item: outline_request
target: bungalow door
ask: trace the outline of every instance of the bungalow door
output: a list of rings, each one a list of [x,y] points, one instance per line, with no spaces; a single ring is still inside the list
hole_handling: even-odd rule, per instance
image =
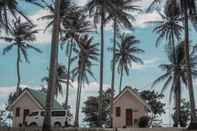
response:
[[[24,109],[23,116],[23,125],[27,126],[25,125],[27,124],[25,120],[26,118],[29,114],[29,109]]]
[[[126,109],[126,127],[132,127],[133,123],[133,113],[132,109]]]

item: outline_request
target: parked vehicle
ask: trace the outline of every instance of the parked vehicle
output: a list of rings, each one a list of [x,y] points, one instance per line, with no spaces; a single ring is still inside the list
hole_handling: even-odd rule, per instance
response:
[[[54,127],[64,127],[70,125],[71,125],[72,115],[73,114],[71,114],[67,111],[52,111],[51,114],[51,126]],[[37,112],[32,112],[31,114],[26,117],[26,122],[27,126],[32,127],[42,127],[44,119],[45,111],[35,111]]]

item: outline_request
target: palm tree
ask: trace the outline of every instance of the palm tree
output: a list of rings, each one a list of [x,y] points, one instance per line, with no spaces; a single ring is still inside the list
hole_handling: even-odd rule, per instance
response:
[[[55,7],[55,14],[54,18],[55,20],[53,24],[52,38],[51,49],[51,54],[49,70],[49,75],[48,88],[47,92],[46,105],[45,110],[46,108],[46,114],[44,118],[43,127],[43,131],[51,131],[51,109],[53,106],[54,92],[53,92],[56,85],[56,77],[57,69],[58,49],[59,41],[60,23],[60,5],[62,0],[56,0]]]
[[[63,89],[62,84],[66,84],[67,82],[67,72],[65,66],[63,65],[58,64],[57,69],[56,83],[56,87],[54,93],[56,97],[59,95],[63,95]],[[41,80],[43,83],[44,81],[48,82],[49,80],[49,78],[45,76],[45,78],[44,76]],[[70,82],[69,84],[72,86],[72,85]]]
[[[191,122],[189,128],[191,129],[192,127],[197,128],[196,126],[197,124],[197,117],[195,109],[195,101],[193,87],[193,82],[192,78],[190,61],[189,56],[189,23],[188,21],[190,20],[196,30],[197,26],[197,18],[196,13],[197,15],[197,10],[195,0],[167,0],[168,4],[166,6],[175,4],[179,6],[179,9],[181,13],[184,18],[183,21],[184,25],[184,29],[185,45],[186,63],[185,62],[187,68],[188,78],[188,86],[190,102],[191,110]],[[150,11],[153,8],[156,3],[160,3],[162,1],[160,0],[154,0],[149,7]]]
[[[85,15],[83,10],[79,8],[76,8],[72,10],[71,9],[69,13],[68,11],[67,13],[63,20],[63,27],[64,35],[62,41],[62,45],[66,44],[66,55],[68,56],[68,60],[67,65],[68,66],[67,71],[68,71],[67,78],[66,93],[65,106],[69,105],[68,104],[69,89],[70,83],[69,85],[70,77],[71,63],[71,59],[73,52],[73,48],[78,44],[77,39],[78,41],[79,36],[83,34],[91,31],[90,21],[88,19],[87,21],[87,16]]]
[[[38,20],[48,20],[49,22],[46,26],[44,30],[45,33],[49,28],[53,26],[55,14],[55,2],[56,1],[52,0],[50,2],[46,0],[42,0],[42,2],[45,8],[47,8],[49,10],[50,14],[48,14],[39,18]],[[67,16],[67,12],[69,12],[73,10],[76,10],[74,9],[78,7],[74,7],[76,6],[72,4],[70,0],[61,0],[60,11],[60,30],[61,30],[60,32],[62,33],[63,20],[65,20],[65,16]]]
[[[138,48],[137,45],[141,42],[135,38],[135,36],[124,33],[123,34],[119,36],[119,42],[117,44],[117,48],[115,52],[115,64],[117,64],[118,72],[120,73],[120,77],[119,92],[121,92],[122,83],[123,75],[124,71],[128,77],[129,73],[129,71],[132,66],[133,61],[135,63],[143,64],[143,62],[140,58],[136,56],[136,54],[140,54],[144,52],[143,50]]]
[[[29,23],[25,22],[21,22],[20,18],[19,18],[15,21],[14,21],[12,26],[10,26],[10,30],[8,36],[2,37],[0,37],[0,39],[4,40],[5,41],[11,43],[6,47],[4,48],[3,53],[4,54],[5,54],[12,50],[15,46],[17,50],[17,85],[17,93],[20,89],[21,78],[20,71],[20,62],[22,62],[22,56],[24,57],[25,61],[29,63],[29,60],[27,52],[28,49],[32,49],[36,51],[37,52],[41,53],[41,50],[31,45],[32,42],[35,41],[35,34],[39,31],[35,29],[35,26]]]
[[[112,90],[111,101],[111,116],[113,113],[113,104],[114,90],[115,71],[114,54],[115,54],[116,44],[117,32],[118,34],[119,27],[124,27],[130,29],[134,29],[131,27],[133,27],[131,22],[129,20],[130,18],[133,22],[135,20],[133,15],[132,15],[127,12],[132,11],[138,11],[140,10],[139,7],[133,4],[133,1],[129,0],[111,0],[114,5],[115,6],[117,10],[111,13],[109,17],[109,19],[112,19],[113,23],[113,41],[113,51],[112,68],[112,77],[111,86]],[[111,128],[112,126],[112,115],[111,117]]]
[[[8,29],[9,31],[9,26],[12,26],[9,24],[11,24],[13,19],[15,19],[16,20],[18,16],[25,18],[25,20],[26,20],[30,23],[32,24],[30,20],[29,19],[19,7],[18,4],[20,3],[16,0],[1,0],[0,3],[0,27],[5,29],[7,33]],[[37,2],[33,1],[35,0],[25,0],[26,2],[30,2],[36,4],[36,2],[38,6],[39,2]]]
[[[79,126],[79,112],[80,107],[81,91],[82,87],[83,89],[84,84],[89,83],[89,76],[93,77],[95,79],[93,72],[92,73],[91,69],[93,65],[93,61],[94,62],[98,61],[98,57],[97,59],[98,54],[98,50],[97,48],[98,44],[96,43],[97,44],[92,43],[93,39],[93,37],[88,38],[90,37],[87,35],[83,36],[81,36],[78,41],[79,45],[79,46],[74,49],[74,51],[76,54],[77,55],[72,58],[72,62],[76,61],[74,60],[78,60],[78,62],[77,67],[74,68],[72,72],[73,74],[73,78],[76,78],[77,76],[78,83],[77,96],[76,105],[76,109],[74,125],[77,127]]]
[[[114,12],[115,10],[115,9],[112,2],[108,0],[89,0],[85,8],[89,13],[90,17],[93,17],[94,19],[94,23],[95,25],[99,23],[100,23],[100,31],[101,35],[100,50],[101,51],[100,58],[100,73],[99,90],[99,97],[100,95],[99,104],[99,111],[98,120],[100,124],[99,124],[101,127],[102,123],[102,105],[103,101],[102,97],[103,89],[103,73],[104,65],[103,61],[104,57],[104,27],[107,15],[109,15],[110,12]]]
[[[174,56],[173,50],[170,49],[168,53],[169,64],[163,64],[159,66],[164,73],[153,82],[152,87],[159,83],[164,82],[161,92],[164,93],[164,90],[165,92],[170,85],[170,98],[169,100],[171,101],[173,94],[175,97],[176,108],[180,108],[179,106],[181,98],[182,83],[186,86],[188,82],[187,79],[187,68],[185,68],[185,61],[184,42],[181,42],[180,44],[176,46],[176,57],[175,55],[176,61],[174,61]],[[197,76],[197,72],[196,67],[197,66],[196,59],[196,52],[191,52],[190,55],[191,67],[192,71],[192,75],[195,77]],[[177,127],[180,121],[177,121],[181,118],[178,118],[180,114],[176,116],[176,119],[177,125]],[[180,112],[180,109],[175,109]]]
[[[156,26],[153,30],[158,36],[156,42],[156,48],[161,42],[161,40],[166,40],[167,42],[167,48],[172,50],[172,55],[174,63],[175,65],[176,63],[176,55],[175,42],[179,41],[181,38],[181,34],[183,30],[183,28],[180,22],[181,18],[180,17],[180,13],[178,11],[176,6],[174,4],[173,7],[167,6],[169,7],[164,10],[164,14],[159,12],[160,16],[161,16],[162,20],[161,20],[150,22],[148,23],[155,24],[156,24]],[[177,98],[178,100],[176,100],[177,104],[176,108],[177,116],[177,127],[180,123],[178,122],[180,122],[179,118],[180,114],[180,102],[179,104],[178,101],[181,98]],[[173,14],[169,11],[173,9],[174,9]],[[179,94],[175,95],[177,96],[177,97],[181,95]],[[174,72],[175,74],[177,73],[175,72]],[[178,91],[177,93],[179,93]]]

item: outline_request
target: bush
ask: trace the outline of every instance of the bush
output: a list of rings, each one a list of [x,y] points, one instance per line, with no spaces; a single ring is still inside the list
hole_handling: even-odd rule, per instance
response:
[[[149,127],[150,117],[146,116],[144,116],[140,118],[139,121],[138,125],[140,128],[144,128]]]

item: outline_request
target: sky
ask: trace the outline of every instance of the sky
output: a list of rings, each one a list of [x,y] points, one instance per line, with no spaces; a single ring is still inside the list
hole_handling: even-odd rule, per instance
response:
[[[162,73],[158,67],[161,64],[167,63],[167,57],[164,48],[165,43],[161,43],[161,47],[155,48],[156,34],[152,32],[154,25],[148,25],[147,22],[161,19],[159,15],[154,11],[150,13],[141,13],[135,15],[136,19],[134,23],[135,31],[122,30],[122,32],[129,33],[136,36],[136,38],[140,40],[139,48],[143,49],[146,52],[138,56],[144,61],[144,65],[134,64],[130,68],[130,75],[123,78],[123,87],[127,85],[140,90],[152,90],[151,87],[152,82]],[[25,63],[24,60],[21,64],[21,72],[22,86],[31,88],[35,89],[39,89],[43,86],[47,87],[45,83],[40,80],[44,77],[48,75],[48,69],[50,57],[51,35],[50,31],[44,33],[42,31],[48,22],[39,20],[37,19],[49,13],[48,11],[39,8],[25,3],[23,3],[18,6],[23,9],[38,27],[37,28],[41,30],[36,36],[37,40],[32,44],[38,48],[42,50],[43,53],[39,54],[33,51],[29,50],[28,52],[28,56],[30,60],[30,63]],[[2,49],[9,44],[2,41],[0,41],[0,105],[0,109],[6,104],[9,93],[15,91],[17,79],[16,74],[16,50],[14,49],[5,55],[2,55]],[[108,50],[112,45],[112,39],[113,35],[111,27],[111,24],[107,24],[105,30],[105,41],[104,64],[104,89],[110,88],[111,76],[110,61],[111,63],[112,53]],[[83,103],[88,96],[97,96],[99,88],[99,63],[92,68],[97,80],[91,79],[89,85],[85,85],[84,89],[82,91],[82,98],[81,107],[83,107]],[[75,113],[75,101],[76,95],[77,83],[76,81],[73,83],[74,87],[70,89],[69,103],[72,108],[72,112]],[[162,116],[165,124],[169,124],[170,109],[168,105],[168,94],[166,90],[166,98],[162,101],[166,102],[166,109],[167,113]],[[59,62],[64,65],[67,62],[65,56],[65,50],[60,49],[59,56]],[[141,8],[145,8],[150,2],[149,0],[143,0],[137,4],[141,6]],[[120,76],[116,71],[115,89],[117,94]],[[90,33],[94,38],[94,42],[99,42],[100,38],[99,33]],[[196,39],[195,32],[191,31],[191,39],[195,44]],[[76,0],[74,1],[80,5],[84,5],[86,2],[86,0]],[[65,98],[64,94],[63,96],[58,97],[59,102],[63,102]],[[85,126],[85,122],[82,122],[83,114],[80,117],[81,125]],[[158,85],[155,90],[160,91],[162,85]],[[197,87],[197,81],[194,79],[194,87]],[[187,92],[186,90],[182,96],[187,96]],[[73,68],[77,65],[72,65]],[[195,88],[195,95],[197,92]]]

